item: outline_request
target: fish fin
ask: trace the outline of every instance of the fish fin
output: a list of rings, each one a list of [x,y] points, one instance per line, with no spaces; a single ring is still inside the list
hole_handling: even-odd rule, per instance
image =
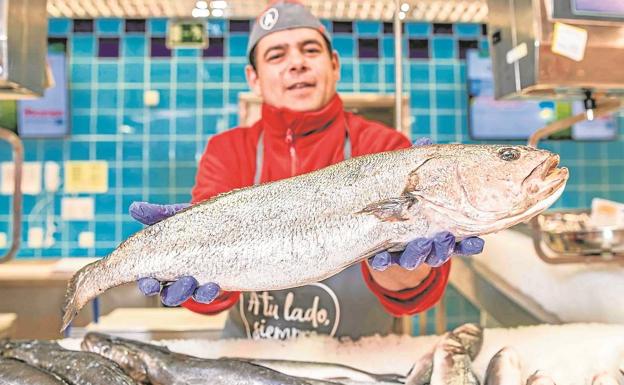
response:
[[[355,214],[372,214],[382,221],[393,222],[409,220],[411,216],[407,210],[418,201],[416,198],[410,195],[405,194],[399,197],[390,198],[371,203]]]
[[[63,307],[63,313],[62,324],[60,332],[63,332],[69,325],[79,311],[87,302],[79,292],[79,289],[87,282],[93,280],[101,273],[100,268],[104,261],[103,259],[90,263],[82,268],[73,276],[68,284],[67,290]]]

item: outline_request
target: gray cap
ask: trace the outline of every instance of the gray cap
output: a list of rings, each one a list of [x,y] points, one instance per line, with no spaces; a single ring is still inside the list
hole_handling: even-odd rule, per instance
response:
[[[274,32],[297,28],[311,28],[319,31],[329,43],[331,40],[330,35],[322,23],[302,4],[296,1],[290,0],[278,0],[270,5],[255,21],[251,31],[247,48],[247,53],[248,59],[251,52],[261,38]]]

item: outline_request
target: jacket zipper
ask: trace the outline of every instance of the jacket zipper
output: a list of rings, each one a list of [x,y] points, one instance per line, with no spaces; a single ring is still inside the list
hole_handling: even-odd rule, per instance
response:
[[[286,142],[289,146],[290,162],[291,176],[295,176],[296,174],[296,169],[297,157],[294,142],[294,134],[292,130],[293,129],[288,129],[286,135]]]

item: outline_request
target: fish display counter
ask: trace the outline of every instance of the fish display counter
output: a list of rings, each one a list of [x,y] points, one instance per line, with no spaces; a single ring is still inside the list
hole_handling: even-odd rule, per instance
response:
[[[455,259],[450,281],[465,297],[482,310],[491,325],[523,325],[545,323],[555,324],[577,322],[624,323],[624,279],[624,266],[612,263],[582,263],[548,264],[537,256],[532,239],[523,229],[506,230],[496,234],[484,236],[485,246],[483,254],[467,259]]]
[[[119,373],[112,383],[132,383],[127,376],[161,385],[189,383],[181,381],[202,375],[213,384],[349,384],[353,385],[378,384],[467,384],[471,383],[512,384],[538,383],[535,374],[550,379],[556,384],[584,385],[600,383],[600,378],[607,378],[613,384],[622,383],[624,366],[624,325],[580,324],[544,325],[514,328],[481,328],[472,324],[461,325],[447,334],[415,337],[405,335],[371,336],[355,340],[338,340],[325,336],[308,336],[284,341],[239,339],[210,341],[195,339],[154,341],[150,344],[91,332],[83,339],[64,339],[55,347],[49,342],[4,342],[0,347],[3,358],[16,357],[77,381],[82,371],[98,370],[110,377],[118,367],[105,371],[102,367],[111,364],[103,358],[114,360],[125,373]],[[248,380],[227,381],[250,373],[258,377],[275,376],[272,381]],[[58,362],[49,362],[52,355],[60,362],[73,357],[72,371],[68,374]],[[80,368],[83,357],[90,357],[101,364]],[[460,378],[462,370],[474,377],[471,381]],[[100,384],[96,379],[86,383]],[[81,350],[91,353],[75,353]]]

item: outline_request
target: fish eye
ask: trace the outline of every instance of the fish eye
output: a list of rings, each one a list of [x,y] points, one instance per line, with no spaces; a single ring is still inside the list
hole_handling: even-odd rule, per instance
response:
[[[521,155],[519,150],[512,148],[501,148],[498,152],[498,154],[501,159],[505,161],[514,161],[520,158]]]

